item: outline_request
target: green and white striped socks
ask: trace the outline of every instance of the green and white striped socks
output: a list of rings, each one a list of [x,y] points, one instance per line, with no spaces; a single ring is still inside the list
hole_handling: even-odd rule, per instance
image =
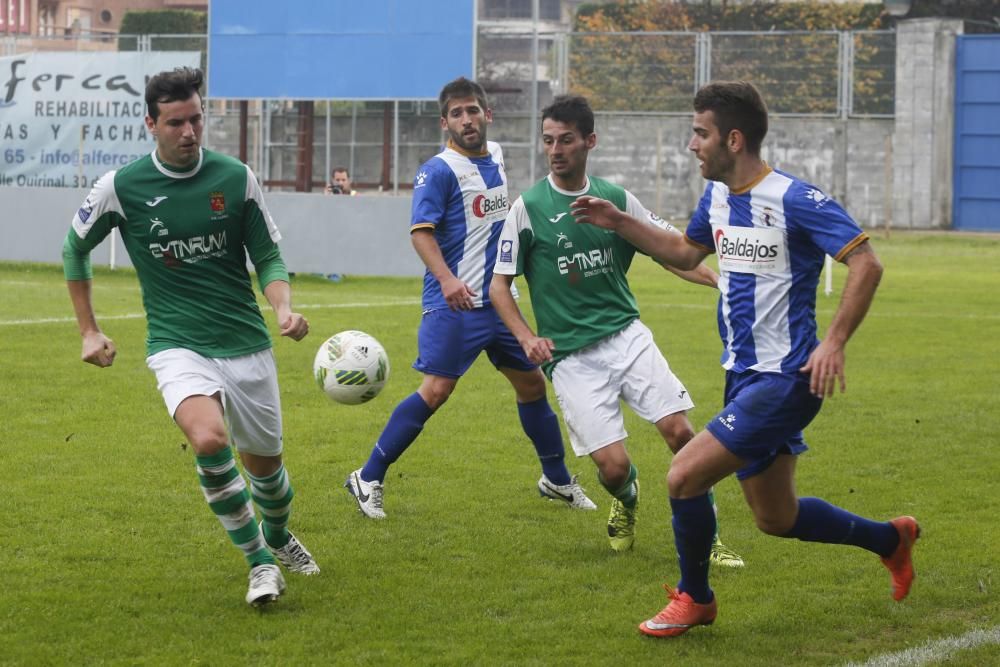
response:
[[[268,545],[274,548],[280,548],[286,545],[289,539],[287,527],[290,513],[290,505],[294,495],[286,470],[282,464],[277,471],[266,477],[258,478],[248,472],[253,500],[260,510],[263,521],[263,532]]]
[[[625,482],[619,488],[613,488],[609,486],[598,471],[598,479],[607,491],[614,497],[621,501],[624,506],[629,509],[635,509],[638,500],[637,469],[634,464],[630,464],[629,474]]]
[[[262,564],[273,564],[277,562],[268,550],[256,520],[253,507],[245,481],[237,468],[231,447],[226,447],[214,455],[196,455],[196,464],[200,482],[206,500],[228,533],[231,540],[243,553],[251,567]]]

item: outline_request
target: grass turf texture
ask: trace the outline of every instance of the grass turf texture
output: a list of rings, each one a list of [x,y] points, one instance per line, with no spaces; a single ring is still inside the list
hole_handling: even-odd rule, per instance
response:
[[[848,392],[831,399],[806,433],[811,450],[799,460],[798,489],[875,519],[915,514],[925,531],[915,553],[918,578],[908,601],[891,601],[888,575],[874,556],[862,550],[771,538],[757,532],[734,479],[717,485],[723,539],[748,560],[745,571],[714,571],[713,584],[721,604],[717,623],[675,640],[646,640],[635,628],[667,602],[659,584],[678,580],[664,480],[670,456],[652,427],[628,413],[629,446],[644,483],[635,550],[620,556],[609,551],[603,529],[610,503],[588,459],[570,460],[600,511],[578,513],[538,498],[539,465],[519,426],[511,389],[482,357],[386,479],[386,522],[362,519],[341,483],[364,460],[395,403],[415,390],[420,378],[413,369],[420,280],[349,277],[337,284],[305,275],[293,279],[294,300],[311,322],[312,334],[302,342],[276,340],[285,422],[286,461],[296,492],[291,525],[324,569],[317,578],[287,574],[288,590],[279,602],[260,613],[245,605],[246,566],[201,498],[190,450],[166,413],[144,360],[145,325],[141,313],[139,289],[131,271],[97,270],[93,295],[100,322],[120,350],[113,368],[102,370],[79,362],[79,339],[59,268],[50,266],[0,263],[0,366],[3,370],[0,544],[5,555],[0,627],[0,664],[519,664],[823,665],[857,661],[999,623],[997,554],[1000,550],[997,428],[1000,241],[993,237],[898,234],[873,242],[887,269],[875,305],[847,349]],[[712,292],[678,280],[639,257],[630,276],[645,321],[698,404],[691,418],[698,429],[720,406],[723,379]],[[311,360],[321,340],[342,329],[360,329],[377,337],[389,353],[394,373],[380,397],[362,406],[335,406],[311,380]],[[995,644],[954,656],[949,664],[979,664],[1000,658]],[[832,316],[839,294],[817,297],[821,332]],[[847,271],[838,265],[834,278],[838,290]]]

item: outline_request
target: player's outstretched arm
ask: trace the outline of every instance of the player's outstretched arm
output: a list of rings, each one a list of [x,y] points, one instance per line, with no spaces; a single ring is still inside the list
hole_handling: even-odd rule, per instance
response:
[[[863,320],[872,302],[884,269],[870,244],[866,241],[845,256],[842,261],[848,266],[848,272],[840,303],[825,337],[813,351],[800,372],[810,373],[810,391],[818,397],[833,396],[838,380],[842,394],[846,390],[845,369],[845,348],[848,340]]]
[[[456,311],[473,309],[473,298],[477,294],[471,287],[456,277],[452,272],[445,261],[432,230],[428,229],[414,229],[411,233],[411,243],[425,265],[441,286],[442,294],[451,309]]]
[[[307,319],[299,313],[291,311],[291,289],[289,283],[283,280],[273,280],[264,287],[264,294],[274,310],[280,329],[280,334],[291,338],[296,341],[303,339],[309,333],[309,327]]]
[[[685,280],[696,284],[714,288],[718,288],[718,274],[704,263],[700,263],[695,269],[684,271],[673,267],[667,264],[661,264],[664,269]]]
[[[680,270],[694,270],[707,254],[703,251],[687,243],[682,236],[640,221],[617,208],[611,201],[585,195],[576,199],[570,206],[570,212],[578,223],[586,223],[614,231],[644,253],[653,257]]]
[[[98,326],[92,305],[91,292],[91,280],[67,280],[67,286],[74,309],[82,339],[81,360],[99,367],[106,367],[111,366],[116,355],[116,348],[112,340],[103,333]]]
[[[532,363],[540,364],[551,360],[554,343],[551,339],[538,337],[525,320],[512,294],[511,287],[514,276],[494,273],[491,283],[489,293],[491,303],[503,322],[519,342],[529,359]]]

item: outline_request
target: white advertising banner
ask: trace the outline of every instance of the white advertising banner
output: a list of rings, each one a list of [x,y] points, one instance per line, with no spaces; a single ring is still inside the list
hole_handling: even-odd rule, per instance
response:
[[[199,52],[110,52],[74,53],[30,53],[0,58],[0,186],[27,187],[90,187],[102,175],[150,152],[155,142],[145,126],[145,83],[153,74],[178,67],[199,67]]]

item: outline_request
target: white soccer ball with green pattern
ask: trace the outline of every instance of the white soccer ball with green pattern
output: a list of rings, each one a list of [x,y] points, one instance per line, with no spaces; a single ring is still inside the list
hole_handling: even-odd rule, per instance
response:
[[[366,402],[377,396],[388,380],[390,371],[389,359],[382,345],[373,337],[363,332],[350,330],[338,333],[326,340],[317,351],[313,367],[314,376],[321,389],[333,400],[342,404],[354,405]]]

